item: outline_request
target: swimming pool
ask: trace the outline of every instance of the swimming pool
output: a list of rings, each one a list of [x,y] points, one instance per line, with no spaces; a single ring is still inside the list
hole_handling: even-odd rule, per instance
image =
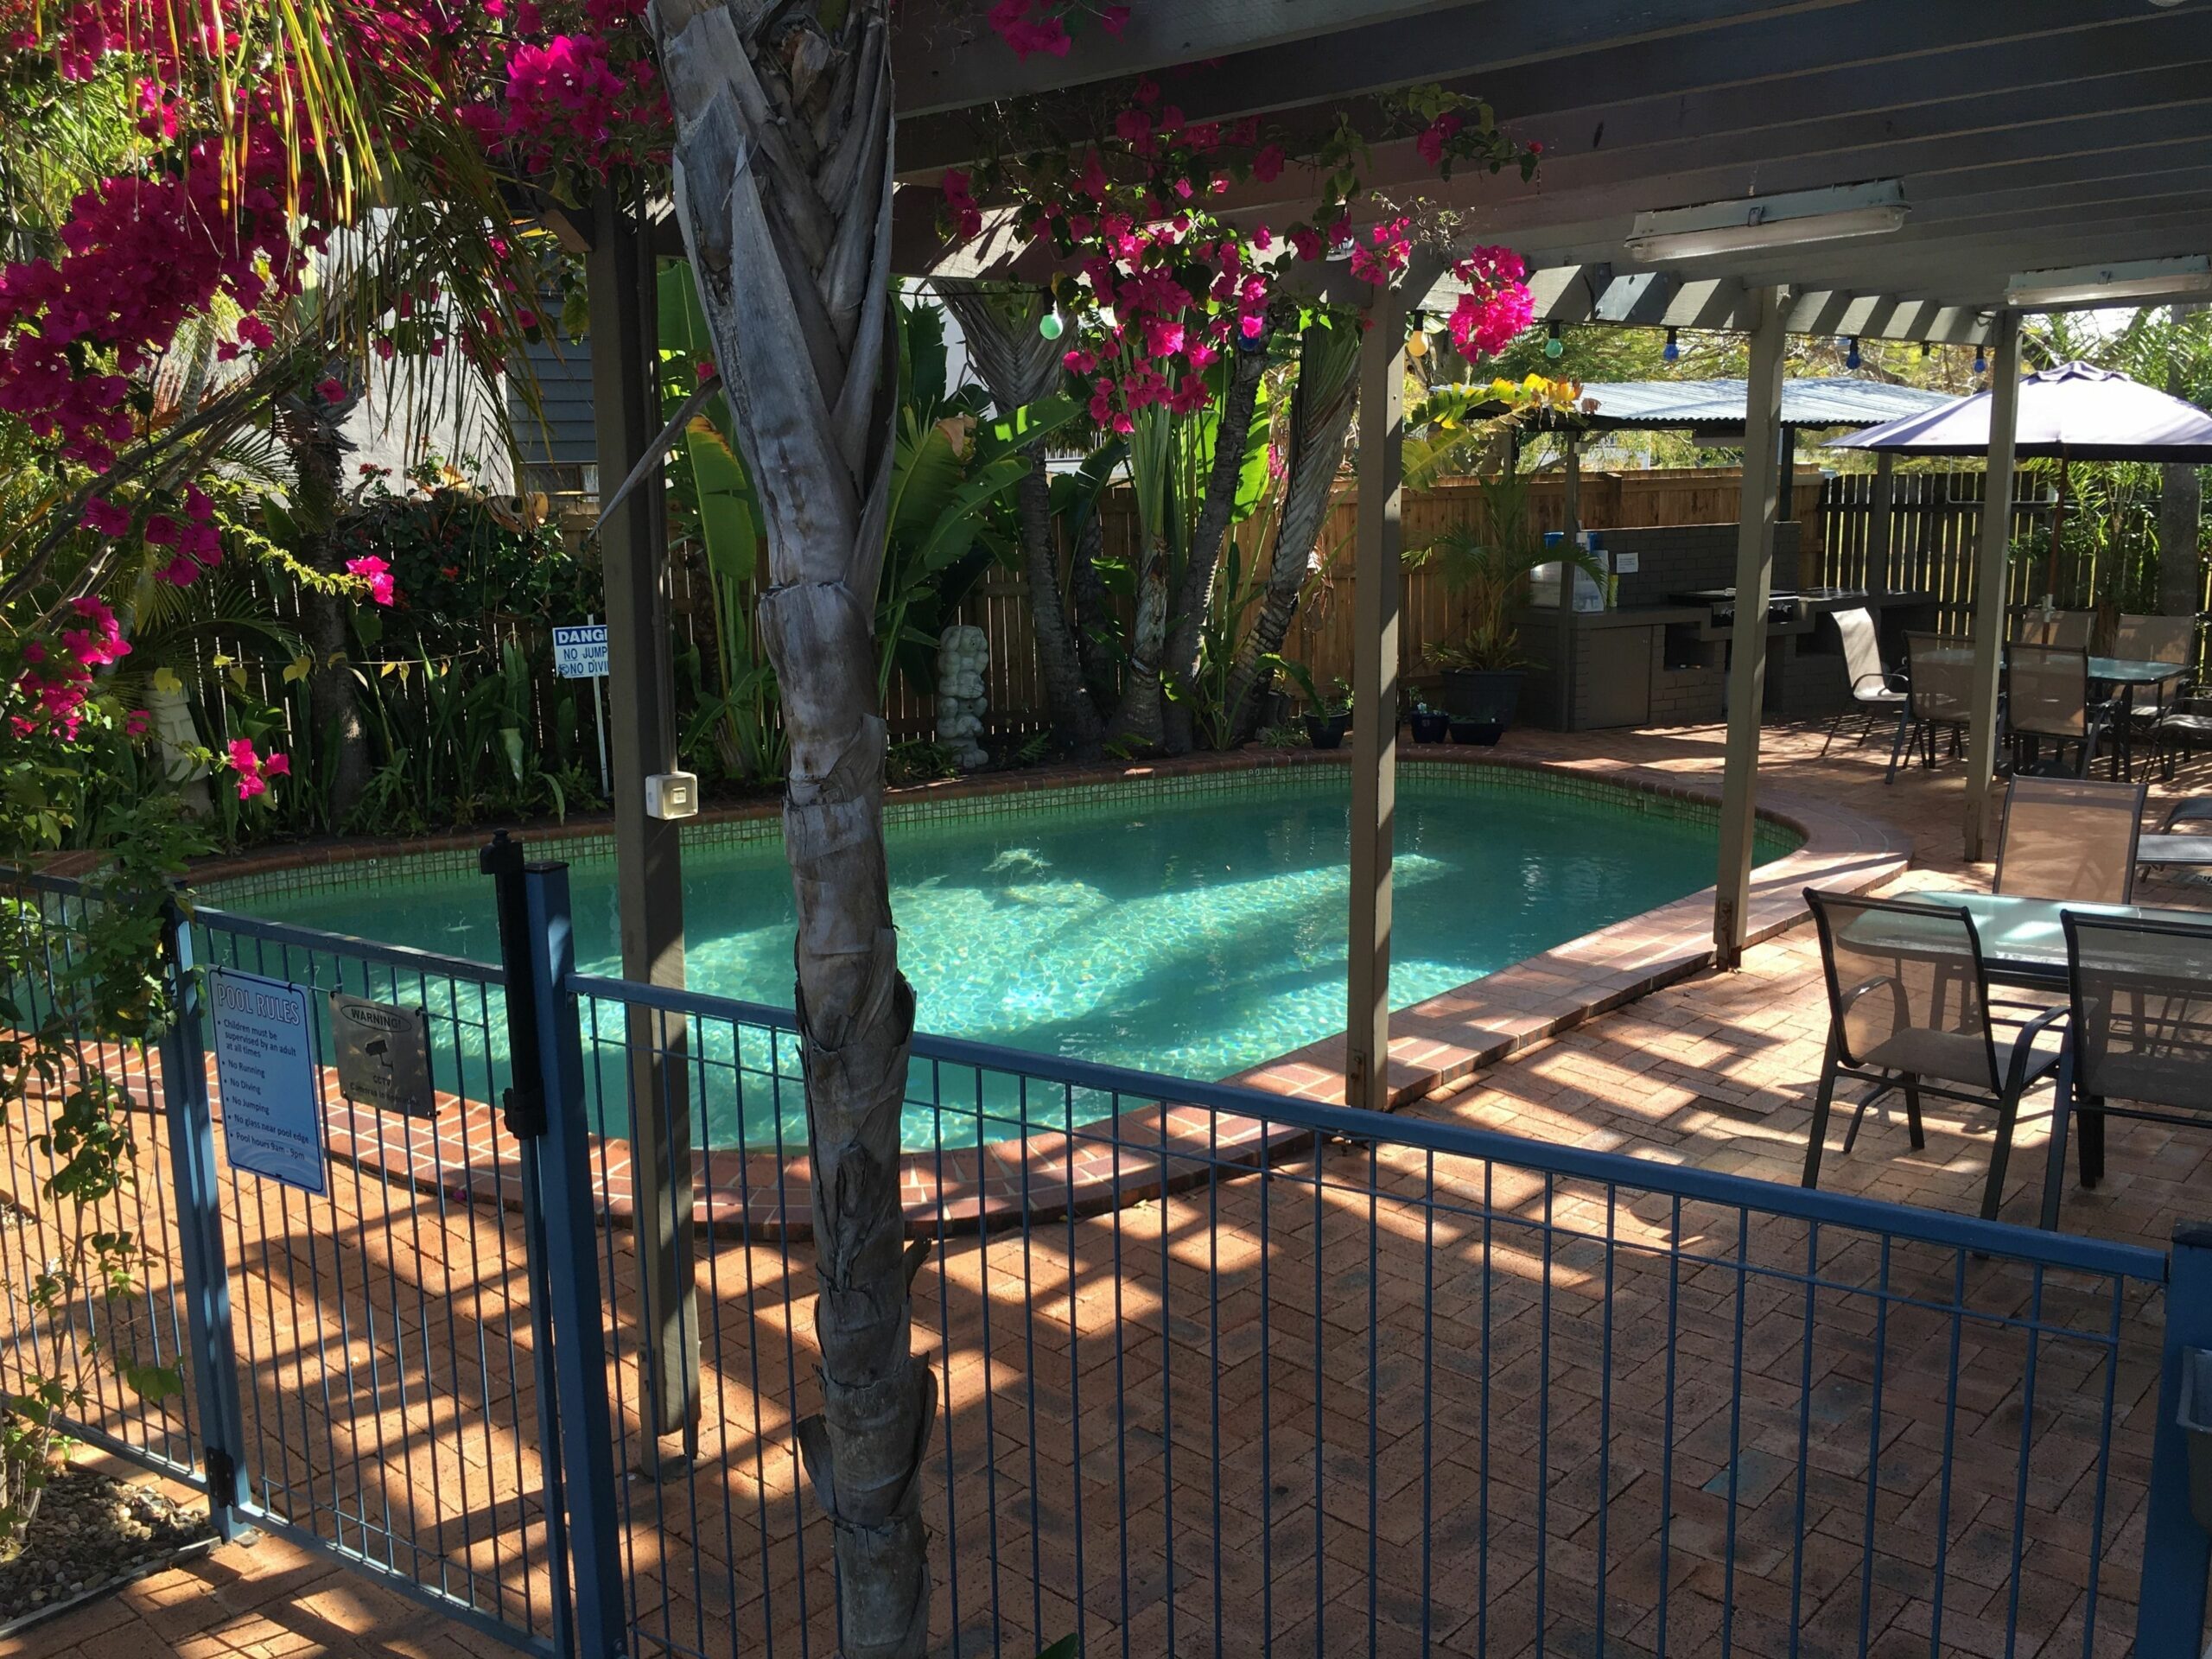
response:
[[[1011,1047],[1210,1080],[1231,1076],[1342,1028],[1347,941],[1348,774],[1340,767],[1306,766],[894,804],[886,817],[894,912],[922,1030]],[[1413,763],[1401,769],[1395,836],[1392,1005],[1401,1008],[1711,884],[1718,834],[1710,807],[1580,779],[1507,767]],[[299,925],[487,961],[499,955],[491,885],[457,856],[262,878],[209,891],[210,902]],[[685,847],[687,974],[691,989],[784,1007],[791,1006],[793,904],[776,819],[705,826]],[[592,973],[619,974],[612,849],[601,838],[569,846],[579,963]],[[923,1102],[909,1116],[907,1145],[926,1147],[942,1127]],[[1796,844],[1783,830],[1762,826],[1762,862]]]

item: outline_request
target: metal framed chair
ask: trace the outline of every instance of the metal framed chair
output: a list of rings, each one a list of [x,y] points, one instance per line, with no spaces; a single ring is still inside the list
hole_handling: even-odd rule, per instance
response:
[[[2192,659],[2198,620],[2194,615],[2177,616],[2123,613],[2119,619],[2112,653],[2114,658],[2133,661],[2185,664]]]
[[[2193,759],[2199,746],[2212,747],[2212,697],[2181,696],[2160,709],[2153,733],[2157,761],[2165,779],[2171,781],[2184,759]]]
[[[1997,893],[2081,902],[2124,904],[2131,902],[2147,784],[2017,776],[2008,782],[1993,888]]]
[[[1981,1215],[1993,1219],[1998,1213],[2021,1097],[2059,1066],[2060,1052],[2041,1040],[2068,1012],[2063,1005],[2045,1009],[2019,1027],[2000,1027],[1993,1018],[1979,937],[1971,917],[1962,910],[1808,891],[1804,894],[1817,922],[1832,1025],[1810,1125],[1802,1185],[1817,1186],[1836,1085],[1845,1077],[1875,1084],[1856,1109],[1842,1150],[1849,1154],[1869,1105],[1893,1088],[1903,1090],[1911,1146],[1925,1147],[1919,1106],[1923,1094],[1996,1108],[1998,1118]]]
[[[2055,611],[2047,617],[2038,611],[2031,611],[2022,617],[2017,632],[2016,643],[2088,651],[2094,638],[2097,614],[2093,611]]]
[[[1972,717],[1974,659],[1972,646],[1965,640],[1929,633],[1906,633],[1907,680],[1905,708],[1901,711],[1885,783],[1892,782],[1909,741],[1921,744],[1925,766],[1934,766],[1936,734],[1940,731],[1951,734],[1955,753]]]
[[[2044,1228],[2056,1228],[2063,1191],[2065,1151],[2071,1119],[2080,1119],[2077,1157],[2081,1185],[2094,1188],[2104,1174],[2104,1119],[2118,1116],[2185,1126],[2212,1125],[2212,918],[2204,925],[2067,912],[2063,917],[2067,938],[2072,1018],[2059,1079],[2041,1217]]]
[[[1894,679],[1883,663],[1874,619],[1869,610],[1860,607],[1834,612],[1832,619],[1840,637],[1854,709],[1840,713],[1831,726],[1821,753],[1824,757],[1844,722],[1856,712],[1866,716],[1859,742],[1865,744],[1881,716],[1903,715],[1908,700],[1901,682]]]
[[[2070,745],[2077,749],[2076,777],[2086,777],[2107,733],[2112,714],[2110,703],[2091,698],[2086,649],[2022,644],[2009,648],[2006,662],[2007,725],[2014,742],[2016,770],[2024,768],[2027,748],[2046,739],[2053,743],[2063,764],[2065,747]],[[2116,779],[2126,770],[2120,748],[2112,750],[2111,761]]]
[[[2111,655],[2124,660],[2162,663],[2186,668],[2195,658],[2198,620],[2195,615],[2122,614],[2118,620]],[[2182,683],[2178,680],[2162,683],[2152,691],[2149,703],[2139,707],[2142,690],[2132,687],[2116,702],[2126,715],[2125,723],[2131,746],[2139,738],[2154,751],[2167,750],[2169,736],[2179,736],[2187,746],[2186,725],[2170,734],[2165,728],[2167,717],[2182,704]]]

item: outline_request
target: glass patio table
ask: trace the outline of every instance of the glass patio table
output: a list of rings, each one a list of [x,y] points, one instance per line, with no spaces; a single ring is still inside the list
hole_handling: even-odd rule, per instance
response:
[[[1966,911],[1974,923],[1991,980],[2044,988],[2064,988],[2068,982],[2067,947],[2062,914],[2069,910],[2083,914],[2176,922],[2212,930],[2212,912],[2059,900],[1972,892],[1928,892],[1913,894],[1908,903]]]
[[[2189,673],[2187,665],[2153,661],[2092,656],[2088,658],[2087,671],[2090,678],[2114,686],[2156,686]]]

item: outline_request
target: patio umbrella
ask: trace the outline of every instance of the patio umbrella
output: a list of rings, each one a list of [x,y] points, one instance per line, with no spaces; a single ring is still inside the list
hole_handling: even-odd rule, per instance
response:
[[[2122,375],[2076,360],[2027,376],[2020,381],[2015,453],[2021,459],[2055,458],[2061,463],[2045,591],[2054,588],[2056,550],[2065,513],[2068,465],[2072,460],[2212,463],[2212,417],[2194,405]],[[1992,392],[1986,391],[1830,441],[1829,445],[1912,456],[1986,455],[1989,448]]]

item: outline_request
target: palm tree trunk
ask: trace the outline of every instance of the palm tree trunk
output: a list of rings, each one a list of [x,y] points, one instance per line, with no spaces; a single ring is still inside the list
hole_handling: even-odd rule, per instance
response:
[[[1085,686],[1082,660],[1060,582],[1052,533],[1046,447],[1041,442],[1027,448],[1031,470],[1015,486],[1015,505],[1032,620],[1050,716],[1065,745],[1079,758],[1096,754],[1103,734],[1099,713]],[[1040,290],[991,291],[969,284],[940,281],[936,286],[957,318],[1001,416],[1049,396],[1062,377],[1060,347],[1038,332],[1051,303]]]
[[[1165,739],[1162,666],[1168,620],[1167,548],[1164,538],[1149,537],[1140,554],[1137,574],[1137,600],[1119,705],[1107,722],[1109,737],[1140,749],[1160,747]]]
[[[1073,535],[1068,592],[1084,683],[1096,709],[1113,708],[1119,698],[1120,662],[1110,640],[1106,636],[1115,626],[1111,596],[1096,566],[1104,544],[1103,518],[1099,502],[1092,502]]]
[[[1291,448],[1282,507],[1261,613],[1231,674],[1227,702],[1236,714],[1235,737],[1251,737],[1261,722],[1261,701],[1268,677],[1259,659],[1281,650],[1328,507],[1356,404],[1357,338],[1349,350],[1327,330],[1310,327],[1301,343],[1300,364],[1291,413]]]
[[[918,1475],[936,1404],[934,1378],[911,1352],[909,1279],[920,1257],[902,1250],[898,1135],[915,999],[899,969],[880,823],[886,725],[877,702],[873,620],[886,539],[896,395],[896,344],[889,298],[893,130],[887,0],[801,0],[777,9],[713,0],[653,0],[651,13],[677,126],[674,199],[747,467],[760,493],[772,582],[760,602],[760,626],[778,675],[790,748],[783,830],[798,904],[797,996],[807,1096],[823,1409],[798,1426],[798,1441],[817,1497],[833,1522],[844,1652],[853,1659],[918,1659],[926,1648],[931,1592]]]
[[[1193,745],[1193,719],[1189,698],[1197,685],[1203,634],[1219,568],[1222,543],[1229,527],[1242,477],[1245,448],[1267,365],[1267,335],[1233,353],[1229,382],[1218,415],[1211,463],[1181,583],[1176,596],[1164,662],[1164,674],[1185,692],[1166,709],[1166,746],[1173,753],[1186,753]]]

